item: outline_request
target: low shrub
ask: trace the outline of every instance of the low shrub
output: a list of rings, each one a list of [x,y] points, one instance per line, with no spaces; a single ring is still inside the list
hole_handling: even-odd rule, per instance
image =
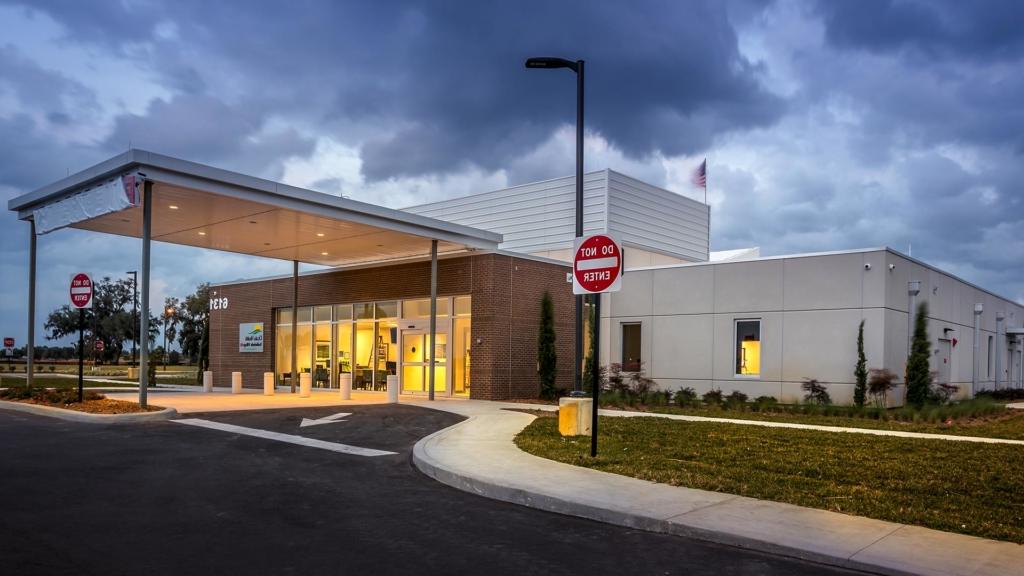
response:
[[[815,379],[805,379],[801,386],[806,393],[804,398],[805,402],[821,405],[827,405],[831,404],[831,399],[826,386]]]
[[[77,388],[51,389],[36,387],[30,388],[23,386],[17,386],[0,391],[0,399],[9,400],[34,400],[38,402],[55,405],[65,405],[79,402]],[[83,393],[83,401],[98,400],[105,398],[102,394],[86,389]]]
[[[682,389],[677,390],[674,395],[673,398],[675,405],[682,408],[695,406],[698,404],[696,391],[691,387],[687,387]]]
[[[712,389],[702,395],[702,400],[704,404],[709,405],[721,405],[723,401],[723,395],[721,390],[717,389]]]
[[[724,398],[725,404],[728,408],[741,410],[745,405],[748,399],[747,395],[737,390],[735,390]]]

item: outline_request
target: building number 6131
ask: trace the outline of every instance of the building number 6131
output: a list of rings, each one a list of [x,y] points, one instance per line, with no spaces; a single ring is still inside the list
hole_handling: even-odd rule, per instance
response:
[[[211,298],[210,303],[210,310],[224,310],[228,309],[229,302],[227,297],[222,297],[220,298]]]

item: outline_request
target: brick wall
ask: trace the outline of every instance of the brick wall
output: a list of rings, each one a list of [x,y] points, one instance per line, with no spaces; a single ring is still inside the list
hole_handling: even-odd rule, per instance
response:
[[[496,254],[485,254],[442,260],[438,264],[438,296],[472,295],[472,347],[471,397],[483,399],[533,398],[539,394],[536,366],[541,297],[545,290],[550,292],[555,303],[557,343],[559,356],[558,385],[567,389],[572,387],[573,325],[573,300],[570,285],[564,281],[570,267]],[[228,309],[211,311],[211,366],[217,386],[230,386],[230,371],[241,371],[245,387],[261,388],[263,372],[273,370],[275,334],[272,319],[272,309],[292,306],[292,279],[284,278],[214,287],[217,297],[228,297]],[[429,297],[429,261],[405,264],[302,276],[299,280],[299,306]],[[244,322],[265,322],[264,353],[240,353],[237,346],[239,325]]]

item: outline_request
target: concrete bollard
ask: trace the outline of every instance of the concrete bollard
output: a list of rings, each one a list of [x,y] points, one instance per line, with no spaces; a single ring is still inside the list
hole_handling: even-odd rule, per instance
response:
[[[300,374],[300,390],[299,394],[300,398],[307,398],[311,396],[312,380],[312,374],[308,372],[304,372]]]
[[[351,374],[339,374],[339,381],[340,395],[342,400],[351,400],[351,395],[352,389],[351,384],[352,378]]]
[[[138,368],[134,367],[129,367],[127,376],[129,380],[138,381],[139,377],[139,372]]]
[[[264,372],[263,377],[263,381],[264,395],[271,396],[275,394],[275,376],[273,372]]]
[[[592,417],[593,399],[581,397],[562,397],[559,402],[559,431],[562,436],[590,436],[592,429]]]
[[[209,393],[213,391],[213,371],[203,371],[203,392]]]
[[[397,375],[388,375],[386,379],[387,393],[387,399],[388,403],[394,404],[398,403],[399,393],[399,380]]]
[[[232,372],[231,381],[231,390],[232,394],[240,394],[242,391],[242,372]]]

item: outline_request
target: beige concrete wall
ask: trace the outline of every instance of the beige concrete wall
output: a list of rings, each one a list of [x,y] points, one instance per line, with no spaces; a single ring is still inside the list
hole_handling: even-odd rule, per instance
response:
[[[888,368],[900,376],[901,386],[890,395],[890,404],[901,404],[908,338],[907,281],[922,280],[921,297],[933,307],[929,333],[937,348],[940,338],[957,339],[949,358],[951,380],[969,394],[972,371],[973,311],[975,301],[984,302],[981,374],[991,387],[992,378],[987,378],[987,335],[994,334],[996,309],[1006,312],[1008,326],[1020,326],[1024,320],[1023,307],[989,294],[948,275],[886,250],[868,251],[627,270],[622,291],[605,298],[602,355],[604,363],[621,362],[621,323],[642,322],[642,352],[648,374],[664,389],[691,387],[701,393],[716,387],[726,393],[739,389],[753,398],[764,393],[792,402],[802,398],[801,382],[808,377],[827,383],[834,402],[852,402],[858,324],[865,320],[865,353],[870,368]],[[734,375],[734,322],[748,317],[761,319],[762,367],[760,378]]]

